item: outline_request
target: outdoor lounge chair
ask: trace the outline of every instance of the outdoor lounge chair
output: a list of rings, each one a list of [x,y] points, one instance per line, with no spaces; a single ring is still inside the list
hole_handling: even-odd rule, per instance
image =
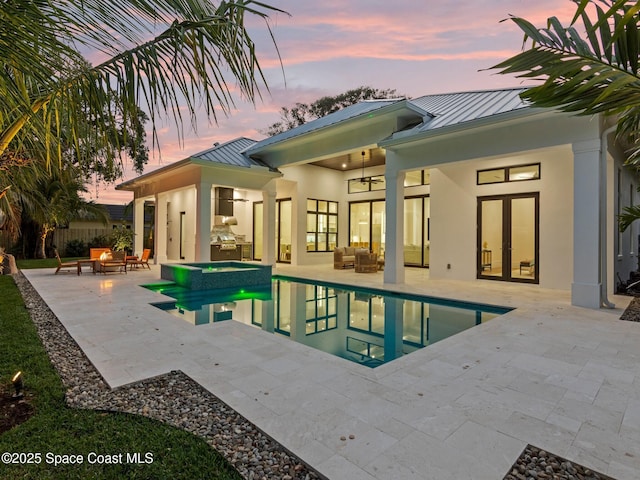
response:
[[[55,255],[58,262],[58,265],[55,272],[56,275],[61,269],[75,268],[77,274],[78,270],[78,262],[76,261],[62,262],[62,261],[57,250],[58,249],[54,249]]]
[[[144,249],[142,254],[139,259],[131,259],[127,260],[127,265],[129,265],[129,270],[131,270],[135,265],[136,269],[139,266],[146,266],[150,270],[149,260],[151,249]]]

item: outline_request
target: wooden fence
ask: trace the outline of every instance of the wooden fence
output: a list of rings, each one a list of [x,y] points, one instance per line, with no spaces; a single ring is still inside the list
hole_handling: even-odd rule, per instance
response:
[[[79,240],[87,244],[95,238],[99,236],[108,236],[114,233],[112,228],[86,228],[82,229],[76,228],[70,228],[68,229],[57,229],[53,232],[52,239],[52,244],[56,246],[60,252],[64,252],[66,248],[67,243],[72,240]],[[107,245],[99,245],[103,247]]]

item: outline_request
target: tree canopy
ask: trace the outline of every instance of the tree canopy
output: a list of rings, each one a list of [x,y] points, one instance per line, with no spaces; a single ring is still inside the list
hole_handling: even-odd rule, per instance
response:
[[[272,136],[283,132],[304,124],[312,120],[323,117],[338,110],[365,100],[375,99],[394,98],[401,97],[396,94],[396,89],[377,89],[367,86],[362,86],[335,96],[325,96],[309,104],[301,103],[297,103],[292,107],[281,107],[280,112],[281,119],[260,132],[268,136]]]
[[[111,147],[118,122],[126,125],[142,109],[149,114],[155,144],[158,140],[155,125],[160,115],[173,119],[180,133],[185,114],[194,124],[196,110],[201,106],[214,121],[219,112],[228,113],[234,105],[233,91],[250,101],[255,101],[265,83],[253,42],[245,26],[245,15],[249,14],[267,20],[271,11],[281,11],[260,2],[250,0],[220,1],[217,6],[206,0],[121,0],[115,3],[104,0],[74,0],[42,2],[11,0],[0,6],[0,50],[1,54],[0,84],[0,162],[14,162],[16,154],[45,146],[47,162],[54,158],[61,159],[61,148],[58,142],[61,126],[65,125],[76,143],[81,139],[77,111],[83,111],[93,122],[95,131],[93,141],[105,156],[114,158],[121,146]],[[84,54],[89,50],[103,59],[98,65],[86,65]]]

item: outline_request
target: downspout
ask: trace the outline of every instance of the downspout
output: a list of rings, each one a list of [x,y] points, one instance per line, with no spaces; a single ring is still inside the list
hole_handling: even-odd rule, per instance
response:
[[[607,139],[608,135],[616,130],[617,126],[612,126],[607,129],[601,134],[600,153],[600,183],[599,194],[600,242],[600,281],[601,285],[600,290],[600,303],[602,307],[614,309],[616,304],[611,303],[608,298],[608,280],[607,282],[608,273],[607,269],[608,265],[607,258],[608,254],[607,249],[607,207],[606,209],[607,199],[606,195],[607,189],[607,157],[608,143]]]

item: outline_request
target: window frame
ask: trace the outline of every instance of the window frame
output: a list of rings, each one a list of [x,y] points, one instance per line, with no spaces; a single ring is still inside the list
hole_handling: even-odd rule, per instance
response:
[[[518,182],[540,180],[541,178],[541,163],[539,162],[515,165],[477,170],[476,175],[476,185],[489,185],[503,183],[514,183]],[[510,179],[510,171],[513,169],[525,168],[526,167],[537,167],[537,175],[531,178],[515,179]],[[505,175],[503,180],[481,182],[480,175],[487,172],[494,172],[501,172]]]
[[[332,252],[334,248],[338,247],[339,213],[339,201],[326,200],[311,198],[307,198],[306,206],[305,230],[307,241],[307,253],[321,253]],[[326,229],[322,233],[320,230],[320,217],[326,218]],[[315,216],[315,230],[309,230],[310,223],[309,220],[311,216]],[[309,236],[314,235],[314,249],[309,249]],[[335,232],[330,231],[331,219],[333,216],[335,219]],[[324,236],[324,241],[325,249],[319,249],[320,240],[320,236]],[[310,210],[309,202],[315,202],[315,210]],[[332,246],[330,239],[332,235],[335,235],[335,245]],[[320,203],[326,204],[326,210],[320,210]],[[331,205],[335,205],[335,209],[332,210]]]

